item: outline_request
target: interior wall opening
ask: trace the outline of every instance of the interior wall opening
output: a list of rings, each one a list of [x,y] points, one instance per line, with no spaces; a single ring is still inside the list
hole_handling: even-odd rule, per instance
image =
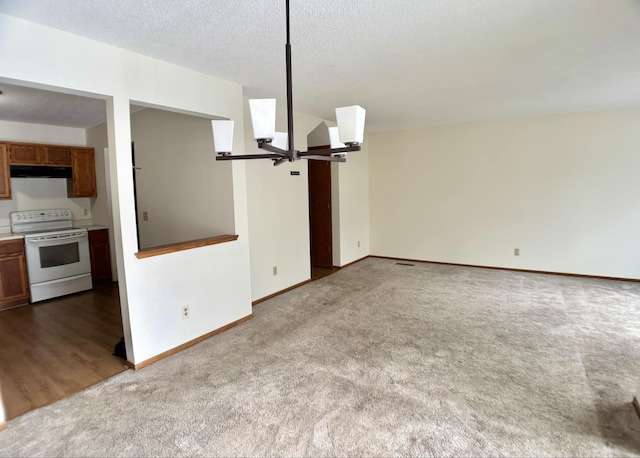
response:
[[[231,163],[215,162],[211,118],[181,113],[162,108],[143,106],[132,102],[131,107],[131,127],[135,202],[139,245],[140,250],[235,233]]]
[[[5,185],[0,200],[0,246],[17,247],[0,255],[0,270],[16,267],[0,272],[3,280],[2,292],[25,289],[20,299],[5,303],[0,297],[0,334],[5,339],[0,347],[2,400],[5,419],[14,418],[30,410],[59,400],[124,370],[124,360],[113,355],[114,346],[123,335],[122,316],[116,280],[115,258],[113,254],[113,221],[110,203],[109,176],[106,164],[106,102],[102,96],[18,81],[2,81],[2,109],[0,113],[0,177]],[[43,215],[46,221],[70,225],[59,229],[59,239],[67,232],[79,232],[77,244],[86,243],[87,249],[76,250],[83,255],[71,257],[63,263],[31,256],[24,240],[36,237],[44,230],[41,226],[30,235],[18,231],[10,214]],[[91,278],[89,283],[73,294],[67,288],[49,287],[57,282],[72,285],[77,281],[69,269],[80,263],[87,267],[82,276]],[[56,268],[59,279],[39,281],[27,273],[36,269],[42,274]],[[43,298],[39,296],[44,286],[47,291]]]

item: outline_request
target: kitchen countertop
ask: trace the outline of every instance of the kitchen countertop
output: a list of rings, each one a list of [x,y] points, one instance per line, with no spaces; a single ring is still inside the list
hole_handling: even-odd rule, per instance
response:
[[[109,227],[105,225],[91,225],[87,226],[75,226],[78,227],[85,228],[89,231],[108,229],[109,229]]]
[[[5,241],[18,239],[22,239],[25,237],[21,234],[5,233],[0,233],[0,242]]]

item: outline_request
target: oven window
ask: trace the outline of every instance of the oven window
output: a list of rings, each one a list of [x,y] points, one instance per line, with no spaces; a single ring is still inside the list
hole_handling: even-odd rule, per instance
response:
[[[39,247],[40,261],[41,268],[46,268],[76,263],[80,261],[79,248],[79,244],[76,242],[73,243],[43,247]]]

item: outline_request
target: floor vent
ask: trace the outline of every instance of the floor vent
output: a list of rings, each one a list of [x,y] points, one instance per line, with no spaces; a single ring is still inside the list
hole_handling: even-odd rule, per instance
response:
[[[396,262],[397,265],[408,266],[413,266],[416,264],[401,262]]]

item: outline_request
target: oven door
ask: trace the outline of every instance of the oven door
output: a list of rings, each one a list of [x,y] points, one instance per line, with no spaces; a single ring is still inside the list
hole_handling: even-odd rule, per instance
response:
[[[76,232],[44,236],[31,236],[25,237],[27,264],[30,284],[34,284],[69,277],[91,273],[88,240],[88,234],[85,230]]]

